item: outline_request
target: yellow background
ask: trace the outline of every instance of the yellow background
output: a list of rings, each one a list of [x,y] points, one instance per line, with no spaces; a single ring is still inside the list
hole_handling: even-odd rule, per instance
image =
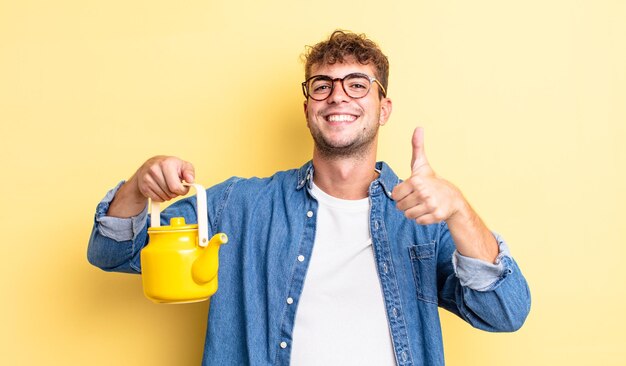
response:
[[[626,4],[622,1],[333,1],[14,1],[0,1],[0,237],[0,364],[10,365],[194,365],[201,361],[207,303],[175,306],[155,305],[143,297],[140,276],[104,273],[86,263],[86,248],[95,206],[109,188],[130,175],[147,158],[156,154],[175,154],[195,163],[198,181],[208,186],[232,176],[266,176],[275,171],[298,166],[310,158],[312,146],[302,113],[302,50],[340,27],[366,33],[381,45],[391,61],[389,95],[395,103],[390,123],[382,129],[379,158],[390,163],[402,177],[409,173],[411,132],[417,123],[426,127],[426,149],[434,170],[459,186],[491,228],[505,235],[530,284],[533,297],[532,311],[523,329],[514,334],[490,334],[477,331],[449,314],[442,315],[447,364],[451,365],[624,365],[626,361],[626,272],[623,268],[625,254],[626,160]]]

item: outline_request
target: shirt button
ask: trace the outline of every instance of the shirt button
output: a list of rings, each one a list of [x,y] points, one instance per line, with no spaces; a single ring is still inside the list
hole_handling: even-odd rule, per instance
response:
[[[392,311],[392,313],[394,317],[398,317],[398,312],[396,308],[393,308]]]
[[[293,298],[289,297],[288,297],[286,301],[288,302],[286,303],[290,305],[293,304]]]
[[[312,211],[308,211],[306,215],[307,215],[308,219],[309,218],[313,217],[313,213]]]
[[[297,258],[297,259],[299,262],[303,262],[305,259],[306,258],[302,255],[299,255]]]
[[[388,267],[386,263],[383,263],[382,266],[383,273],[386,273],[384,274],[388,273]]]
[[[285,349],[287,347],[287,343],[283,341],[283,342],[280,343],[280,347],[283,349]]]
[[[379,228],[379,226],[378,221],[374,221],[374,227],[377,231]]]

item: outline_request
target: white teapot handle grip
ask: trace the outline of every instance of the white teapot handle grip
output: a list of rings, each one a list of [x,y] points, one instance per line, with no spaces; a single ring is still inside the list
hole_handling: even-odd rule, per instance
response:
[[[206,192],[203,186],[199,184],[192,184],[183,182],[183,185],[195,188],[196,192],[197,204],[198,236],[200,246],[205,248],[208,244],[208,228],[207,205]],[[160,227],[160,203],[158,202],[150,201],[151,207],[150,211],[151,215],[151,227]]]

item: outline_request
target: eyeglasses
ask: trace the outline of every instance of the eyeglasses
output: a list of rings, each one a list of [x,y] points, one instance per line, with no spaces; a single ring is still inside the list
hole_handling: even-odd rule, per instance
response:
[[[340,81],[345,94],[354,99],[364,98],[368,93],[373,83],[378,84],[384,97],[386,97],[386,93],[385,89],[377,79],[361,73],[351,73],[342,78],[332,78],[326,75],[316,75],[309,78],[302,83],[302,87],[303,93],[306,98],[310,98],[316,101],[321,101],[325,100],[332,94],[334,87],[336,81]]]

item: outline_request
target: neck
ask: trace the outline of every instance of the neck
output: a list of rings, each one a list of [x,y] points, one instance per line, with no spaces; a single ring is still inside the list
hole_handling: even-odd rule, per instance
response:
[[[315,168],[314,182],[321,190],[330,195],[337,198],[351,200],[366,198],[368,195],[368,190],[371,182],[377,178],[378,174],[375,170],[376,158],[376,147],[374,145],[369,152],[357,156],[345,157],[330,157],[322,153],[315,147],[313,157],[313,164]]]

